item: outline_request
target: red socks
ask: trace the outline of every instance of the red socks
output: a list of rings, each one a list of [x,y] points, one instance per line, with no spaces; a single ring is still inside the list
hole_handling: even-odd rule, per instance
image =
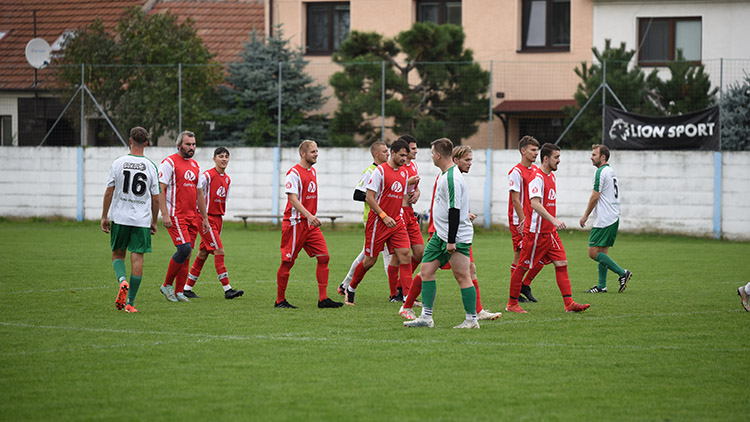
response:
[[[317,256],[316,279],[318,284],[319,296],[319,301],[325,300],[328,296],[327,293],[327,289],[329,274],[329,269],[328,265],[329,261],[329,255],[324,255],[322,256]]]
[[[163,286],[173,285],[178,272],[182,266],[171,258],[169,264],[165,279]]]
[[[482,307],[480,293],[478,285],[478,279],[473,279],[472,282],[476,290],[476,311],[477,313],[483,310],[483,305]]]
[[[418,267],[421,262],[421,260],[417,260],[413,255],[411,258],[411,272],[413,275],[414,270]]]
[[[205,259],[200,259],[200,257],[196,257],[196,258],[189,273],[189,277],[186,284],[192,288],[195,284],[199,277],[202,271],[202,269],[205,263]]]
[[[290,271],[293,265],[293,261],[282,261],[280,266],[277,272],[277,298],[276,303],[279,303],[285,300],[285,293],[288,283]]]
[[[422,281],[421,274],[417,274],[413,279],[410,287],[410,291],[405,302],[403,306],[405,308],[413,308],[416,298],[421,294],[422,286]]]
[[[214,261],[215,267],[220,283],[224,286],[229,285],[229,279],[227,270],[225,264],[225,255],[214,255]],[[195,262],[193,267],[195,268]]]
[[[367,271],[364,268],[362,262],[360,262],[355,268],[355,270],[353,274],[352,282],[350,284],[351,288],[356,290],[357,286],[359,285]],[[390,279],[389,282],[390,284]]]
[[[175,287],[175,294],[184,292],[184,288],[187,281],[187,277],[189,272],[190,266],[189,259],[186,259],[184,263],[180,265],[179,269],[176,276]]]
[[[400,283],[402,287],[403,293],[405,296],[409,294],[410,288],[412,284],[412,272],[413,272],[411,262],[406,264],[400,264],[398,268],[399,269]]]
[[[529,286],[541,270],[542,270],[544,266],[541,262],[537,262],[527,273],[523,281],[523,285]]]
[[[527,270],[527,269],[520,266],[517,266],[513,272],[510,280],[509,305],[517,305],[519,296],[521,290],[523,277]]]
[[[388,271],[387,269],[389,287],[390,291],[390,295],[391,297],[397,294],[398,281],[399,275],[399,266],[388,265]]]
[[[572,290],[567,270],[567,266],[562,266],[560,267],[555,267],[556,276],[556,280],[560,291],[563,297],[564,302],[566,306],[573,303],[572,296]]]

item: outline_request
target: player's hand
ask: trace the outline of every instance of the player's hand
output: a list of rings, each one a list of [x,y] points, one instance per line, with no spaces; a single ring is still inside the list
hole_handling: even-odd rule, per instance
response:
[[[450,254],[453,254],[456,250],[456,244],[454,243],[448,243],[446,246],[446,252]]]
[[[204,218],[202,222],[202,227],[203,233],[208,233],[211,229],[210,224],[207,218]]]
[[[579,222],[581,228],[584,228],[585,226],[586,220],[587,222],[588,217],[585,216],[581,218]]]
[[[420,180],[421,180],[419,175],[416,175],[411,177],[407,180],[407,184],[409,185],[413,185],[418,184]]]
[[[101,219],[101,227],[102,231],[106,233],[110,233],[110,223],[109,219],[105,217]]]
[[[418,200],[417,192],[415,191],[408,194],[407,202],[410,206],[411,205],[415,204]]]
[[[312,216],[312,218],[308,219],[309,224],[313,227],[319,227],[323,224],[322,223],[316,216]]]
[[[522,218],[520,219],[519,220],[519,224],[517,225],[519,232],[522,232],[523,230],[525,219],[526,218]]]
[[[394,219],[389,216],[387,216],[383,218],[384,225],[385,223],[387,227],[392,228],[396,226],[396,223]]]
[[[565,223],[564,222],[560,220],[554,219],[553,222],[557,230],[563,230],[567,227]]]
[[[150,226],[150,232],[152,235],[156,234],[158,228],[158,224],[156,223],[152,223]]]
[[[472,223],[476,218],[478,216],[472,213],[469,213],[469,218]]]
[[[165,228],[171,228],[173,225],[171,218],[172,217],[166,217],[162,216],[162,223]]]

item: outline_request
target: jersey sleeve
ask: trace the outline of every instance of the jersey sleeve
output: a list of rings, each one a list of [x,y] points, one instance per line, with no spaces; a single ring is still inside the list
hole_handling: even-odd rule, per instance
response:
[[[114,162],[113,162],[110,168],[109,176],[107,182],[107,187],[114,187],[115,185],[116,177],[118,170],[117,161],[116,161]]]
[[[508,174],[508,181],[509,191],[521,192],[522,186],[522,177],[520,172],[516,167]]]
[[[355,188],[355,190],[361,191],[366,193],[367,187],[368,184],[372,175],[372,171],[368,169],[367,168],[362,174]]]
[[[300,196],[301,190],[301,180],[299,174],[295,171],[290,171],[287,175],[286,179],[285,188],[285,194],[295,194]]]
[[[593,184],[593,190],[597,192],[601,192],[603,171],[604,167],[601,167],[596,171]]]
[[[168,160],[164,160],[160,165],[158,170],[159,170],[159,183],[169,184],[172,178],[174,171],[174,167],[170,164]]]
[[[203,190],[204,195],[209,187],[208,175],[205,172],[200,175],[199,180],[197,185],[197,189]]]
[[[375,192],[375,193],[379,193],[382,183],[384,176],[379,168],[376,168],[372,173],[371,177],[366,187],[367,190],[371,190]]]
[[[540,198],[543,196],[544,184],[542,177],[537,176],[530,182],[528,187],[529,191],[529,199],[536,197]]]

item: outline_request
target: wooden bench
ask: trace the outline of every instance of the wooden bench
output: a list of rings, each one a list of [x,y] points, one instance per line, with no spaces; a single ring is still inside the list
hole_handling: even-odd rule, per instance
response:
[[[233,216],[236,218],[242,218],[245,228],[247,228],[247,220],[250,218],[261,218],[265,219],[267,218],[271,218],[279,220],[279,221],[283,219],[284,215],[273,215],[265,214],[267,215],[259,214],[240,214]],[[323,219],[328,218],[331,222],[331,228],[333,229],[335,226],[335,220],[339,218],[343,218],[343,215],[317,215],[318,219]]]

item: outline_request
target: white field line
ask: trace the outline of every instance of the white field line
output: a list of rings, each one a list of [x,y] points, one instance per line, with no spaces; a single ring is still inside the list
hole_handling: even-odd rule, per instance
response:
[[[114,283],[106,285],[89,287],[71,287],[52,289],[35,289],[19,291],[5,291],[7,292],[0,291],[0,294],[31,294],[48,293],[52,293],[66,291],[88,290],[101,289],[106,289],[111,288],[116,291],[119,286]]]
[[[207,342],[215,340],[248,342],[269,340],[274,341],[319,342],[347,343],[354,342],[376,344],[457,344],[500,347],[546,347],[588,349],[601,349],[643,351],[668,350],[683,350],[685,345],[636,345],[624,344],[609,346],[598,344],[580,344],[552,343],[543,341],[533,342],[519,342],[485,341],[481,339],[468,339],[464,341],[429,339],[379,339],[350,337],[354,334],[361,334],[365,331],[392,331],[392,326],[380,328],[343,330],[329,330],[330,337],[301,333],[242,335],[215,335],[211,334],[164,331],[99,328],[29,324],[12,322],[0,322],[0,326],[65,331],[74,331],[138,335],[153,335],[171,337],[184,337],[193,338],[200,342]],[[591,317],[579,320],[580,322],[620,318],[687,316],[701,314],[717,314],[729,312],[737,312],[741,310],[728,310],[726,311],[705,311],[683,312]],[[569,320],[559,317],[528,320],[498,321],[483,323],[486,327],[524,322],[553,322]],[[704,348],[703,351],[718,352],[731,352],[748,353],[750,347],[738,348]],[[10,355],[23,355],[33,353],[50,353],[55,351],[17,352]],[[157,345],[165,343],[164,341],[158,341],[149,344]],[[92,346],[103,348],[120,346]]]

